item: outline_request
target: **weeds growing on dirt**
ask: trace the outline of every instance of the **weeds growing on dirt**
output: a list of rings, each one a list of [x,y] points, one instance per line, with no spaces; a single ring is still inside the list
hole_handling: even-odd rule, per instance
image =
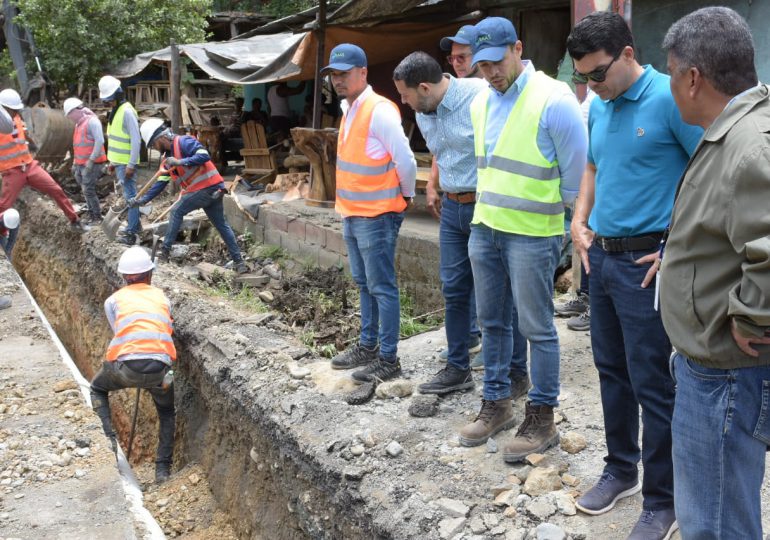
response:
[[[223,276],[220,281],[216,281],[215,285],[210,285],[203,287],[210,295],[234,301],[237,305],[243,308],[254,312],[261,313],[269,311],[269,308],[259,299],[258,294],[254,289],[247,287],[243,287],[239,289],[234,288]]]
[[[406,291],[400,290],[400,338],[403,339],[428,331],[433,330],[441,326],[443,320],[436,312],[420,315],[414,315],[415,308],[413,299]]]

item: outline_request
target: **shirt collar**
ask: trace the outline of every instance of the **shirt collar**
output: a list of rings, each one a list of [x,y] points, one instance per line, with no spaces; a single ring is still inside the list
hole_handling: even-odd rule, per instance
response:
[[[367,98],[373,91],[371,85],[367,85],[363,92],[355,99],[352,105],[349,105],[349,102],[345,99],[341,100],[340,105],[343,113],[345,113],[351,109],[357,108],[363,100]]]
[[[457,107],[459,103],[458,96],[459,98],[459,90],[456,78],[449,74],[444,73],[444,77],[449,79],[449,85],[438,107],[443,107],[451,111]]]
[[[493,93],[500,97],[510,97],[517,94],[521,94],[530,77],[535,71],[534,65],[531,60],[522,60],[524,67],[524,69],[504,93],[502,93],[497,90],[490,84],[489,86]]]
[[[706,131],[703,138],[707,141],[712,142],[716,142],[726,135],[729,131],[739,120],[752,111],[757,104],[767,99],[770,95],[770,88],[766,85],[760,84],[736,96],[725,108]]]
[[[655,70],[653,69],[651,65],[645,65],[643,72],[637,80],[619,97],[631,101],[636,101],[640,99],[644,92],[651,83],[654,77]]]

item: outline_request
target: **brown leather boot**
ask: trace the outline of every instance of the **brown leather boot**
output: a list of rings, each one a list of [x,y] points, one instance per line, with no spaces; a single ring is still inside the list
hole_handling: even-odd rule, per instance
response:
[[[559,435],[554,422],[553,407],[545,405],[534,405],[528,401],[525,406],[525,418],[512,441],[505,446],[503,454],[504,461],[511,463],[522,461],[528,455],[534,453],[541,453],[559,442]]]
[[[464,446],[477,446],[486,442],[488,438],[504,429],[510,429],[515,423],[512,407],[511,398],[494,401],[486,400],[482,400],[482,406],[474,422],[466,425],[460,431],[459,436],[460,443]]]

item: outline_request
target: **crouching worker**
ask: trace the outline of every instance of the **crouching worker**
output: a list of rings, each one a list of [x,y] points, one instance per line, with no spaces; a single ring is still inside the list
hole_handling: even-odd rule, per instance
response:
[[[162,290],[151,285],[152,273],[155,266],[144,248],[136,246],[127,249],[122,255],[118,264],[118,271],[127,283],[105,301],[105,313],[114,333],[106,354],[106,360],[91,382],[91,396],[92,406],[101,421],[105,434],[111,439],[113,450],[117,451],[116,434],[112,426],[108,395],[112,391],[127,388],[142,388],[147,390],[153,398],[159,418],[159,440],[156,456],[156,483],[163,483],[169,478],[172,463],[175,429],[175,417],[173,383],[165,378],[172,368],[176,353],[172,337],[172,323],[169,302]]]
[[[224,181],[214,165],[208,152],[195,137],[176,135],[158,119],[148,119],[141,124],[140,133],[148,149],[152,148],[166,154],[164,168],[168,170],[168,175],[159,177],[158,182],[140,199],[133,198],[128,201],[129,206],[133,207],[145,205],[165,189],[171,179],[178,182],[182,191],[180,199],[175,204],[170,216],[159,259],[164,262],[168,261],[171,248],[181,227],[184,216],[197,209],[203,209],[209,219],[224,240],[232,260],[232,265],[238,273],[244,273],[249,270],[244,261],[234,233],[225,217],[222,197],[225,192]]]

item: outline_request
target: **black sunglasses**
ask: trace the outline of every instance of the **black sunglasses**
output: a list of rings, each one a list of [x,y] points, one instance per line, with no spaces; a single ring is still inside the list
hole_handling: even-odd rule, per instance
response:
[[[620,56],[619,54],[606,66],[595,70],[589,73],[585,74],[578,72],[575,68],[572,75],[572,81],[577,84],[587,84],[589,80],[600,83],[605,81],[608,71],[612,65]]]

